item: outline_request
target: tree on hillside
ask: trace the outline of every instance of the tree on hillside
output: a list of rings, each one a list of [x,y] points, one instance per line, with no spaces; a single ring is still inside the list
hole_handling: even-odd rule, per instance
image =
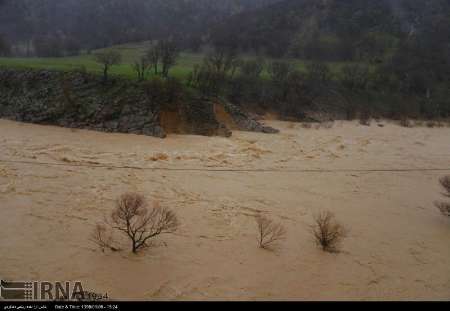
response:
[[[0,56],[9,56],[11,53],[11,46],[10,46],[8,41],[1,35],[0,36]]]
[[[136,72],[137,78],[140,82],[141,81],[145,80],[148,74],[152,67],[152,66],[149,60],[146,56],[142,56],[142,57],[134,62],[132,66],[133,70]]]
[[[237,51],[235,48],[223,46],[216,46],[215,50],[207,55],[204,60],[205,65],[209,67],[217,73],[224,75],[230,74],[231,78],[233,76],[239,64]]]
[[[153,68],[155,75],[161,75],[166,78],[168,77],[170,69],[174,66],[179,55],[179,48],[173,39],[167,39],[165,40],[161,40],[153,44],[146,52],[145,57],[147,59],[149,66]]]
[[[226,86],[226,82],[232,79],[240,63],[235,49],[224,46],[216,46],[215,50],[205,57],[201,66],[196,65],[188,80],[190,85],[198,89],[203,95],[212,96],[217,96],[222,94]]]
[[[63,48],[65,55],[70,56],[72,56],[79,55],[82,48],[81,44],[77,38],[75,37],[65,37],[63,41]]]
[[[282,84],[286,82],[288,78],[290,73],[292,73],[293,69],[293,67],[291,63],[283,61],[275,61],[271,63],[270,63],[268,68],[268,72],[270,76],[271,81],[275,83]]]
[[[263,58],[259,57],[258,58],[250,60],[240,62],[239,67],[241,71],[241,74],[245,76],[255,78],[259,78],[261,75],[265,67],[265,61]]]
[[[176,61],[179,55],[179,50],[176,44],[173,40],[161,40],[158,45],[159,47],[162,66],[162,71],[161,73],[163,77],[167,78],[169,73],[169,71],[176,63]]]
[[[400,99],[392,105],[393,115],[413,117],[421,116],[428,118],[448,117],[450,110],[450,101],[448,100],[450,92],[449,84],[450,78],[450,31],[450,2],[438,0],[432,1],[412,1],[405,1],[409,8],[405,17],[410,31],[400,40],[393,55],[383,68],[384,73],[380,84],[384,90]]]
[[[160,48],[158,44],[153,44],[146,53],[146,57],[150,65],[154,70],[154,74],[157,75],[159,74],[158,67],[161,57],[161,52]]]
[[[232,79],[229,84],[229,89],[228,96],[231,102],[236,104],[251,103],[260,103],[262,98],[265,93],[265,86],[261,79],[261,75],[265,68],[265,61],[261,56],[254,59],[244,60],[238,61],[239,69],[237,76]]]
[[[345,108],[346,112],[346,116],[348,120],[352,120],[356,115],[358,111],[358,107],[362,102],[367,103],[368,90],[370,83],[370,71],[368,66],[364,65],[355,64],[351,64],[343,67],[340,73],[339,80],[340,84],[341,94],[345,99],[347,103]]]
[[[120,53],[116,51],[112,50],[110,51],[102,52],[95,54],[95,61],[103,66],[103,81],[107,83],[108,77],[108,73],[111,66],[120,64],[122,60],[122,57]]]
[[[59,57],[63,56],[63,50],[62,41],[59,37],[55,36],[48,35],[46,36],[38,36],[33,39],[33,44],[36,56],[41,57]]]

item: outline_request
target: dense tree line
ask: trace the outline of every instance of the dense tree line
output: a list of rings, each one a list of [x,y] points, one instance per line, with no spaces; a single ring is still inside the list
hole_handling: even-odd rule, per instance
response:
[[[288,62],[270,62],[264,66],[271,79],[259,78],[261,64],[243,64],[237,74],[223,74],[205,64],[194,71],[191,81],[202,89],[205,84],[197,81],[203,77],[209,92],[220,93],[241,104],[246,105],[258,103],[259,107],[275,110],[285,117],[304,117],[307,111],[321,109],[330,112],[341,112],[348,118],[376,115],[394,118],[421,117],[433,118],[449,116],[450,108],[450,2],[446,0],[383,0],[379,1],[361,0],[327,0],[323,1],[307,0],[286,0],[271,6],[232,17],[212,31],[211,40],[217,51],[246,51],[276,57],[295,57],[311,61],[305,71],[294,70]],[[353,62],[332,74],[325,61],[349,61]],[[257,75],[249,74],[249,68],[254,68]]]
[[[445,0],[380,0],[376,1],[366,0],[285,0],[278,3],[252,11],[247,11],[231,17],[222,23],[219,23],[211,33],[211,39],[220,37],[224,38],[233,36],[233,44],[238,46],[241,50],[255,52],[262,52],[274,57],[288,56],[325,61],[336,60],[353,60],[379,62],[397,48],[402,40],[428,26],[434,24],[436,20],[445,15],[448,20],[448,8],[449,2]]]
[[[214,23],[234,14],[274,2],[279,0],[222,0],[218,1],[204,0],[135,0],[131,1],[117,0],[2,0],[0,4],[0,29],[16,47],[16,53],[25,54],[51,54],[47,56],[57,56],[52,54],[56,53],[63,55],[75,53],[82,49],[92,50],[117,44],[149,40],[157,40],[169,37],[177,37],[182,47],[196,49],[202,43],[201,39],[207,29]]]
[[[18,54],[45,56],[64,56],[78,53],[81,49],[90,50],[122,43],[171,38],[176,39],[180,48],[197,50],[204,44],[218,44],[235,45],[239,50],[262,53],[275,57],[291,56],[298,58],[326,61],[335,60],[381,62],[396,49],[405,38],[431,24],[438,14],[448,14],[448,0],[345,0],[225,0],[221,1],[203,0],[135,0],[131,1],[113,0],[3,0],[0,4],[0,29]],[[436,40],[433,35],[429,40]]]
[[[326,62],[310,62],[304,70],[295,69],[290,61],[268,61],[260,57],[248,60],[240,60],[234,49],[218,49],[206,56],[202,65],[195,68],[189,77],[188,84],[205,96],[223,98],[249,110],[265,112],[270,111],[276,112],[281,118],[307,119],[318,112],[331,118],[359,119],[364,120],[375,117],[384,117],[401,120],[412,118],[422,118],[431,119],[450,117],[450,70],[447,54],[442,54],[447,60],[440,58],[440,62],[433,57],[428,60],[421,54],[421,50],[415,47],[420,37],[410,39],[407,55],[405,50],[400,49],[391,60],[382,64],[373,65],[354,63],[342,66],[339,71],[332,70]],[[439,63],[433,65],[431,60]]]
[[[4,36],[0,35],[0,56],[9,56],[11,53],[11,48],[10,44]]]

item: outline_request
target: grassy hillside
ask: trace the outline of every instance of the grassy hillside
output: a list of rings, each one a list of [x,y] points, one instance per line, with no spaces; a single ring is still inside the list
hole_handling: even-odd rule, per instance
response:
[[[102,72],[102,66],[95,62],[93,54],[98,51],[93,51],[91,55],[85,54],[78,56],[70,57],[48,58],[0,58],[0,66],[19,68],[27,68],[40,69],[59,70],[63,71],[84,68],[89,72],[98,73]],[[122,64],[111,67],[111,74],[134,78],[135,74],[130,65],[143,54],[147,46],[146,42],[138,44],[128,44],[114,47],[114,49],[120,51],[123,58]],[[182,53],[176,65],[171,72],[172,75],[179,78],[185,78],[194,65],[201,62],[202,55],[198,54]]]
[[[93,54],[99,51],[93,51],[91,55],[85,54],[79,56],[51,58],[39,58],[35,57],[27,58],[12,58],[0,57],[0,66],[12,68],[23,68],[44,69],[65,71],[84,68],[89,72],[101,74],[102,70],[102,66],[95,62]],[[135,78],[135,73],[131,66],[136,59],[143,55],[148,47],[148,42],[138,43],[121,45],[110,48],[121,52],[123,59],[122,64],[111,67],[111,74],[131,78]],[[201,64],[203,60],[204,55],[200,53],[181,53],[176,65],[170,71],[171,76],[181,79],[185,79],[192,70],[196,64]],[[304,70],[305,66],[307,62],[295,59],[288,60],[299,70]],[[338,72],[341,67],[347,63],[344,62],[330,62],[329,65],[334,72]],[[250,58],[253,56],[244,56],[241,58]]]

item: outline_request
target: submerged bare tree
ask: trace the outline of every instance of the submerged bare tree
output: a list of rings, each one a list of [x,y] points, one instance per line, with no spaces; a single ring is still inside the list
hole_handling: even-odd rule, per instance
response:
[[[444,216],[450,217],[450,203],[442,202],[436,202],[435,205],[441,212]]]
[[[441,178],[440,181],[441,186],[443,187],[445,192],[444,191],[443,195],[450,198],[450,175]]]
[[[105,249],[109,249],[113,251],[119,251],[119,249],[113,246],[114,242],[112,233],[111,233],[105,225],[101,224],[97,224],[94,230],[91,235],[90,240],[98,246],[99,246],[103,253]]]
[[[256,217],[256,221],[258,230],[258,244],[260,248],[266,249],[270,249],[279,246],[279,243],[286,239],[286,231],[283,225],[274,222],[274,221],[260,215]]]
[[[440,183],[443,188],[445,192],[442,192],[443,196],[448,197],[450,198],[450,176],[446,176],[440,179]],[[441,212],[444,215],[450,217],[450,203],[444,202],[436,202],[435,205]]]
[[[313,234],[316,242],[324,251],[329,252],[338,252],[339,250],[340,243],[346,235],[346,230],[341,224],[336,221],[333,213],[328,211],[320,213],[314,217],[315,223],[312,229]]]
[[[171,233],[175,232],[178,226],[178,222],[175,213],[166,208],[163,208],[156,204],[149,210],[147,202],[143,196],[135,193],[128,193],[121,196],[116,203],[116,207],[111,216],[112,226],[114,229],[118,230],[127,236],[131,242],[132,246],[132,252],[135,253],[144,248],[148,247],[151,239],[163,233]]]

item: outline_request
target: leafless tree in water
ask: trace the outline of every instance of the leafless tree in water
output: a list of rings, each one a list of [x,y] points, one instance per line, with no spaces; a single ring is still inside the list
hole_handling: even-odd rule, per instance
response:
[[[263,216],[260,215],[256,217],[256,221],[258,230],[258,243],[260,248],[267,249],[271,249],[279,246],[279,243],[286,239],[286,231],[283,225],[274,222],[274,221]]]
[[[448,197],[450,198],[450,176],[445,176],[440,179],[440,183],[443,188],[445,192],[442,192],[443,196]],[[450,217],[450,203],[444,202],[436,202],[435,205],[441,212],[444,215]]]
[[[329,252],[338,252],[339,250],[340,243],[346,235],[346,230],[341,224],[336,221],[333,213],[328,211],[320,213],[314,217],[315,223],[312,229],[313,234],[316,242],[324,251]]]
[[[175,232],[178,226],[178,221],[175,213],[167,208],[163,208],[156,204],[150,209],[146,200],[142,195],[133,193],[128,193],[121,196],[116,203],[116,207],[111,216],[112,226],[114,229],[118,230],[127,236],[131,242],[132,246],[132,252],[136,253],[140,250],[149,246],[151,239],[161,234]]]

